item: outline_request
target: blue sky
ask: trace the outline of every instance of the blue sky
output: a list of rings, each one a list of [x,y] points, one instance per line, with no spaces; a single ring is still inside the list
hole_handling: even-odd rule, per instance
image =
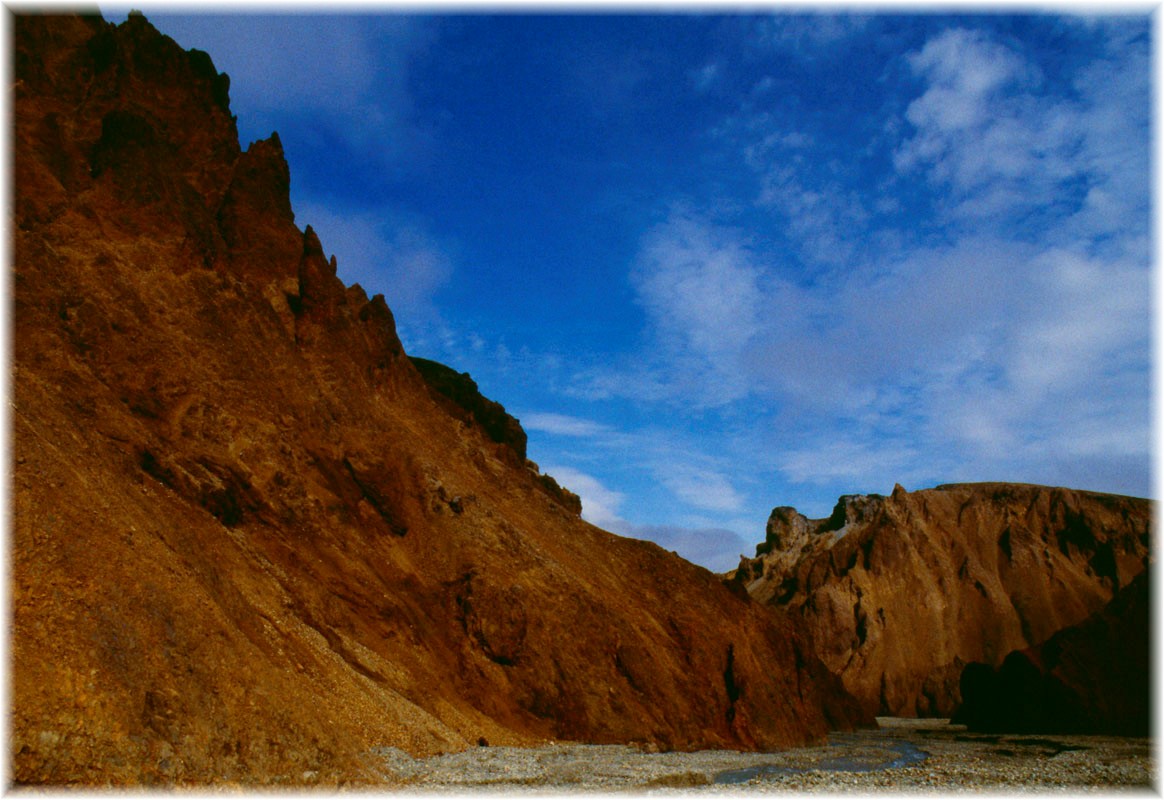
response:
[[[1151,495],[1151,88],[1149,8],[1119,15],[971,13],[630,13],[537,14],[530,10],[396,13],[373,7],[349,15],[184,13],[144,4],[147,18],[182,45],[206,50],[232,80],[230,95],[244,145],[278,130],[290,163],[296,223],[315,227],[344,280],[387,296],[407,351],[466,371],[527,428],[531,458],[583,498],[585,518],[615,532],[653,540],[715,570],[729,569],[763,539],[767,514],[778,504],[825,517],[839,494],[918,489],[952,481],[1023,481],[1146,496]]]

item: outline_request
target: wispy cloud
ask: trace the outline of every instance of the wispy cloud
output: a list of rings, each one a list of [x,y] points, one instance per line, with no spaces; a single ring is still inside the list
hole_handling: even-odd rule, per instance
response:
[[[956,28],[944,31],[927,42],[921,50],[907,55],[906,60],[915,72],[925,77],[929,83],[927,90],[909,105],[906,116],[914,126],[920,129],[932,128],[945,133],[975,130],[988,122],[1001,99],[998,92],[1013,85],[1025,87],[1038,83],[1038,73],[1016,53],[991,39],[985,32]]]
[[[615,530],[628,524],[618,515],[625,498],[624,494],[606,487],[595,477],[572,467],[560,465],[548,465],[543,470],[548,474],[553,475],[558,482],[578,495],[582,502],[582,515],[585,520],[599,527],[610,530]]]
[[[750,380],[739,361],[752,339],[764,328],[766,268],[756,256],[745,234],[683,207],[675,207],[665,220],[645,233],[629,277],[645,321],[643,346],[634,352],[576,368],[564,394],[590,402],[625,397],[644,404],[669,403],[679,398],[692,409],[721,406],[747,394]]]
[[[1079,209],[1064,222],[1062,230],[1066,239],[1076,238],[1111,244],[1123,252],[1145,260],[1149,259],[1150,181],[1149,149],[1144,143],[1150,139],[1151,87],[1149,82],[1152,72],[1148,35],[1117,20],[1105,24],[1107,54],[1084,67],[1074,83],[1080,97],[1077,118],[1071,121],[1082,131],[1079,154],[1080,170],[1086,177],[1087,190]]]
[[[790,51],[803,58],[827,58],[835,48],[866,30],[874,18],[868,15],[845,13],[788,13],[780,12],[760,19],[755,26],[757,39],[764,46]]]
[[[786,233],[808,264],[843,265],[855,256],[858,244],[865,238],[868,223],[872,213],[861,194],[845,186],[843,181],[834,175],[821,174],[832,170],[808,167],[814,157],[810,146],[792,145],[801,135],[789,133],[776,140],[782,146],[766,148],[766,164],[761,170],[761,185],[757,200],[760,205],[778,213],[786,225]]]
[[[718,63],[710,62],[701,67],[691,70],[689,74],[694,90],[700,94],[707,92],[711,89],[719,77],[720,73],[720,67]]]
[[[1017,480],[1053,479],[1085,487],[1123,472],[1116,489],[1148,491],[1150,330],[1147,201],[1147,42],[1112,32],[1111,43],[1138,68],[1122,76],[1102,57],[1080,73],[1068,89],[1052,84],[1026,56],[979,31],[956,28],[939,33],[904,59],[920,86],[899,120],[885,122],[882,156],[891,169],[880,186],[899,189],[916,173],[931,182],[933,203],[919,222],[943,231],[933,242],[909,229],[892,203],[876,211],[864,195],[875,185],[846,167],[820,169],[823,152],[810,131],[789,129],[764,112],[733,126],[744,158],[763,186],[755,207],[777,211],[800,258],[833,249],[835,269],[792,275],[776,252],[759,247],[749,226],[685,207],[645,234],[631,277],[647,317],[652,347],[638,378],[620,370],[607,373],[606,391],[646,402],[666,401],[692,412],[768,397],[778,410],[754,421],[770,453],[762,458],[794,482],[885,482],[1002,475]],[[716,497],[726,511],[733,495],[684,485],[672,474],[669,487],[686,502]],[[877,247],[849,247],[858,236]]]
[[[553,452],[551,459],[557,463],[571,462],[575,465],[606,465],[616,461],[622,470],[635,476],[638,484],[651,486],[654,491],[667,493],[669,507],[688,515],[710,512],[722,515],[740,512],[745,506],[746,497],[732,477],[730,461],[708,450],[709,443],[698,437],[686,436],[672,428],[652,427],[628,430],[588,419],[555,413],[526,412],[521,414],[522,425],[529,431],[541,435],[538,447]],[[611,504],[600,500],[601,505],[609,511],[613,508]],[[589,485],[590,479],[583,474],[582,479]]]
[[[680,500],[692,508],[720,512],[737,512],[743,507],[743,498],[732,484],[728,476],[721,472],[684,463],[673,463],[668,465],[661,465],[659,479]]]
[[[724,528],[653,525],[633,525],[625,524],[612,529],[615,533],[632,538],[650,540],[690,561],[704,566],[716,572],[726,572],[738,566],[741,555],[753,555],[756,542],[748,541],[733,531]]]
[[[763,299],[759,283],[760,271],[748,249],[745,238],[738,232],[722,230],[681,211],[663,224],[647,233],[631,279],[651,322],[660,333],[665,344],[678,340],[679,347],[712,360],[738,351],[759,330]]]
[[[590,438],[611,436],[612,430],[609,426],[594,421],[562,414],[542,412],[524,415],[522,419],[523,427],[528,431],[535,431],[560,436]]]
[[[840,139],[828,128],[828,122],[814,121],[813,115],[791,113],[788,107],[798,105],[782,92],[745,97],[739,109],[714,128],[710,135],[726,149],[736,151],[744,172],[755,176],[753,205],[770,215],[780,234],[774,237],[797,264],[809,269],[840,267],[881,245],[881,233],[872,226],[879,213],[896,210],[898,203],[891,195],[867,184],[862,173],[872,144],[865,143],[857,150],[848,138]],[[868,121],[856,124],[854,128],[871,127]],[[769,75],[760,84],[774,82]]]
[[[1147,201],[1147,148],[1134,145],[1148,141],[1148,42],[1113,40],[1120,52],[1120,68],[1102,57],[1080,72],[1070,93],[1052,90],[1036,66],[1016,52],[977,31],[954,29],[943,32],[907,58],[913,72],[925,81],[925,91],[907,106],[904,116],[913,131],[894,152],[894,164],[904,175],[921,174],[937,186],[949,190],[943,211],[951,221],[1023,216],[1028,226],[1040,218],[1052,225],[1071,218],[1073,235],[1093,235],[1128,229],[1126,212],[1134,212],[1143,225]],[[1128,194],[1111,191],[1117,185]],[[1083,217],[1088,223],[1076,228]]]
[[[871,477],[909,484],[916,476],[911,474],[918,456],[925,454],[903,442],[871,441],[867,438],[837,438],[835,429],[825,432],[819,432],[805,442],[790,447],[778,455],[779,467],[794,482],[829,484],[840,482],[850,485],[853,491],[869,490],[879,485],[870,481]]]

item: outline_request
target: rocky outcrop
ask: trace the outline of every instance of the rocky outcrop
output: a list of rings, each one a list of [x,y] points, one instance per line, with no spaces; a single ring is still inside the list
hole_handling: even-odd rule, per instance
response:
[[[568,511],[577,515],[582,514],[582,503],[578,495],[559,485],[551,475],[541,474],[537,464],[527,459],[527,435],[517,419],[507,413],[503,405],[482,395],[476,383],[468,373],[461,373],[439,362],[412,356],[410,361],[424,379],[432,396],[445,411],[464,424],[479,426],[490,440],[506,446],[512,455],[511,462],[516,465],[523,465],[538,477],[538,483],[546,493]],[[500,450],[499,455],[506,455],[506,451]]]
[[[821,658],[868,709],[891,716],[949,715],[960,703],[959,678],[969,661],[998,665],[1009,652],[1040,643],[1098,610],[1145,568],[1149,553],[1150,502],[1141,499],[1020,484],[984,483],[949,485],[910,493],[897,485],[891,495],[842,496],[828,519],[811,520],[786,506],[774,509],[755,559],[743,559],[731,580],[761,602],[799,614],[808,623]]]
[[[1152,734],[1151,595],[1148,570],[1138,576],[1104,608],[1081,623],[1058,632],[1041,645],[1010,653],[999,667],[975,662],[967,665],[961,676],[962,705],[952,720],[981,732],[1112,735],[1146,737]]]
[[[666,748],[778,748],[820,739],[830,727],[850,727],[860,716],[816,660],[797,626],[724,587],[717,577],[648,543],[623,539],[588,525],[547,492],[548,483],[476,420],[454,420],[403,351],[385,298],[343,285],[315,232],[297,228],[287,194],[289,173],[276,135],[241,150],[228,102],[229,82],[202,52],[183,50],[136,13],[118,27],[93,16],[14,16],[11,590],[10,757],[18,784],[355,783],[378,780],[386,746],[421,754],[488,744],[526,744],[552,739],[644,743]]]
[[[507,413],[501,404],[483,396],[468,373],[461,373],[441,363],[413,356],[410,360],[438,399],[453,415],[467,422],[471,420],[481,427],[492,441],[507,445],[522,462],[526,461],[527,437],[518,420]]]

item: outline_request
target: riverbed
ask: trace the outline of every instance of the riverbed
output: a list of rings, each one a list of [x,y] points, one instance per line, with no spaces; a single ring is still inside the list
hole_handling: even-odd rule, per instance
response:
[[[402,789],[463,792],[485,790],[552,793],[632,791],[638,793],[681,790],[733,793],[755,791],[847,792],[974,791],[998,792],[1128,790],[1155,793],[1156,780],[1155,753],[1152,739],[1091,736],[988,735],[970,733],[946,720],[879,718],[880,729],[830,735],[827,745],[769,753],[715,751],[651,753],[631,746],[558,743],[534,748],[482,747],[418,760],[390,747],[375,754],[386,783]]]

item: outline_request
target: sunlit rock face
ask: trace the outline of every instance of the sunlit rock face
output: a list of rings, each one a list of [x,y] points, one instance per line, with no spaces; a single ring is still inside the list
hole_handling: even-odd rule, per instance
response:
[[[382,747],[424,754],[486,743],[517,745],[556,739],[642,743],[664,748],[776,748],[806,743],[866,719],[810,650],[796,620],[773,615],[710,573],[645,542],[619,538],[580,520],[576,499],[523,460],[520,427],[484,401],[446,403],[403,352],[386,299],[343,284],[314,231],[297,227],[288,196],[290,173],[277,135],[241,148],[229,106],[229,82],[203,53],[185,51],[136,14],[117,27],[94,16],[14,16],[12,478],[11,765],[17,783],[359,783],[379,780]]]
[[[818,653],[868,709],[888,715],[948,715],[959,705],[959,676],[968,661],[998,665],[1009,652],[1036,644],[1098,610],[1146,567],[1152,504],[1142,499],[1021,484],[983,483],[950,485],[909,493],[898,485],[890,496],[842,496],[830,518],[811,521],[787,506],[774,509],[756,558],[743,560],[732,578],[756,600],[800,615],[809,627]]]

